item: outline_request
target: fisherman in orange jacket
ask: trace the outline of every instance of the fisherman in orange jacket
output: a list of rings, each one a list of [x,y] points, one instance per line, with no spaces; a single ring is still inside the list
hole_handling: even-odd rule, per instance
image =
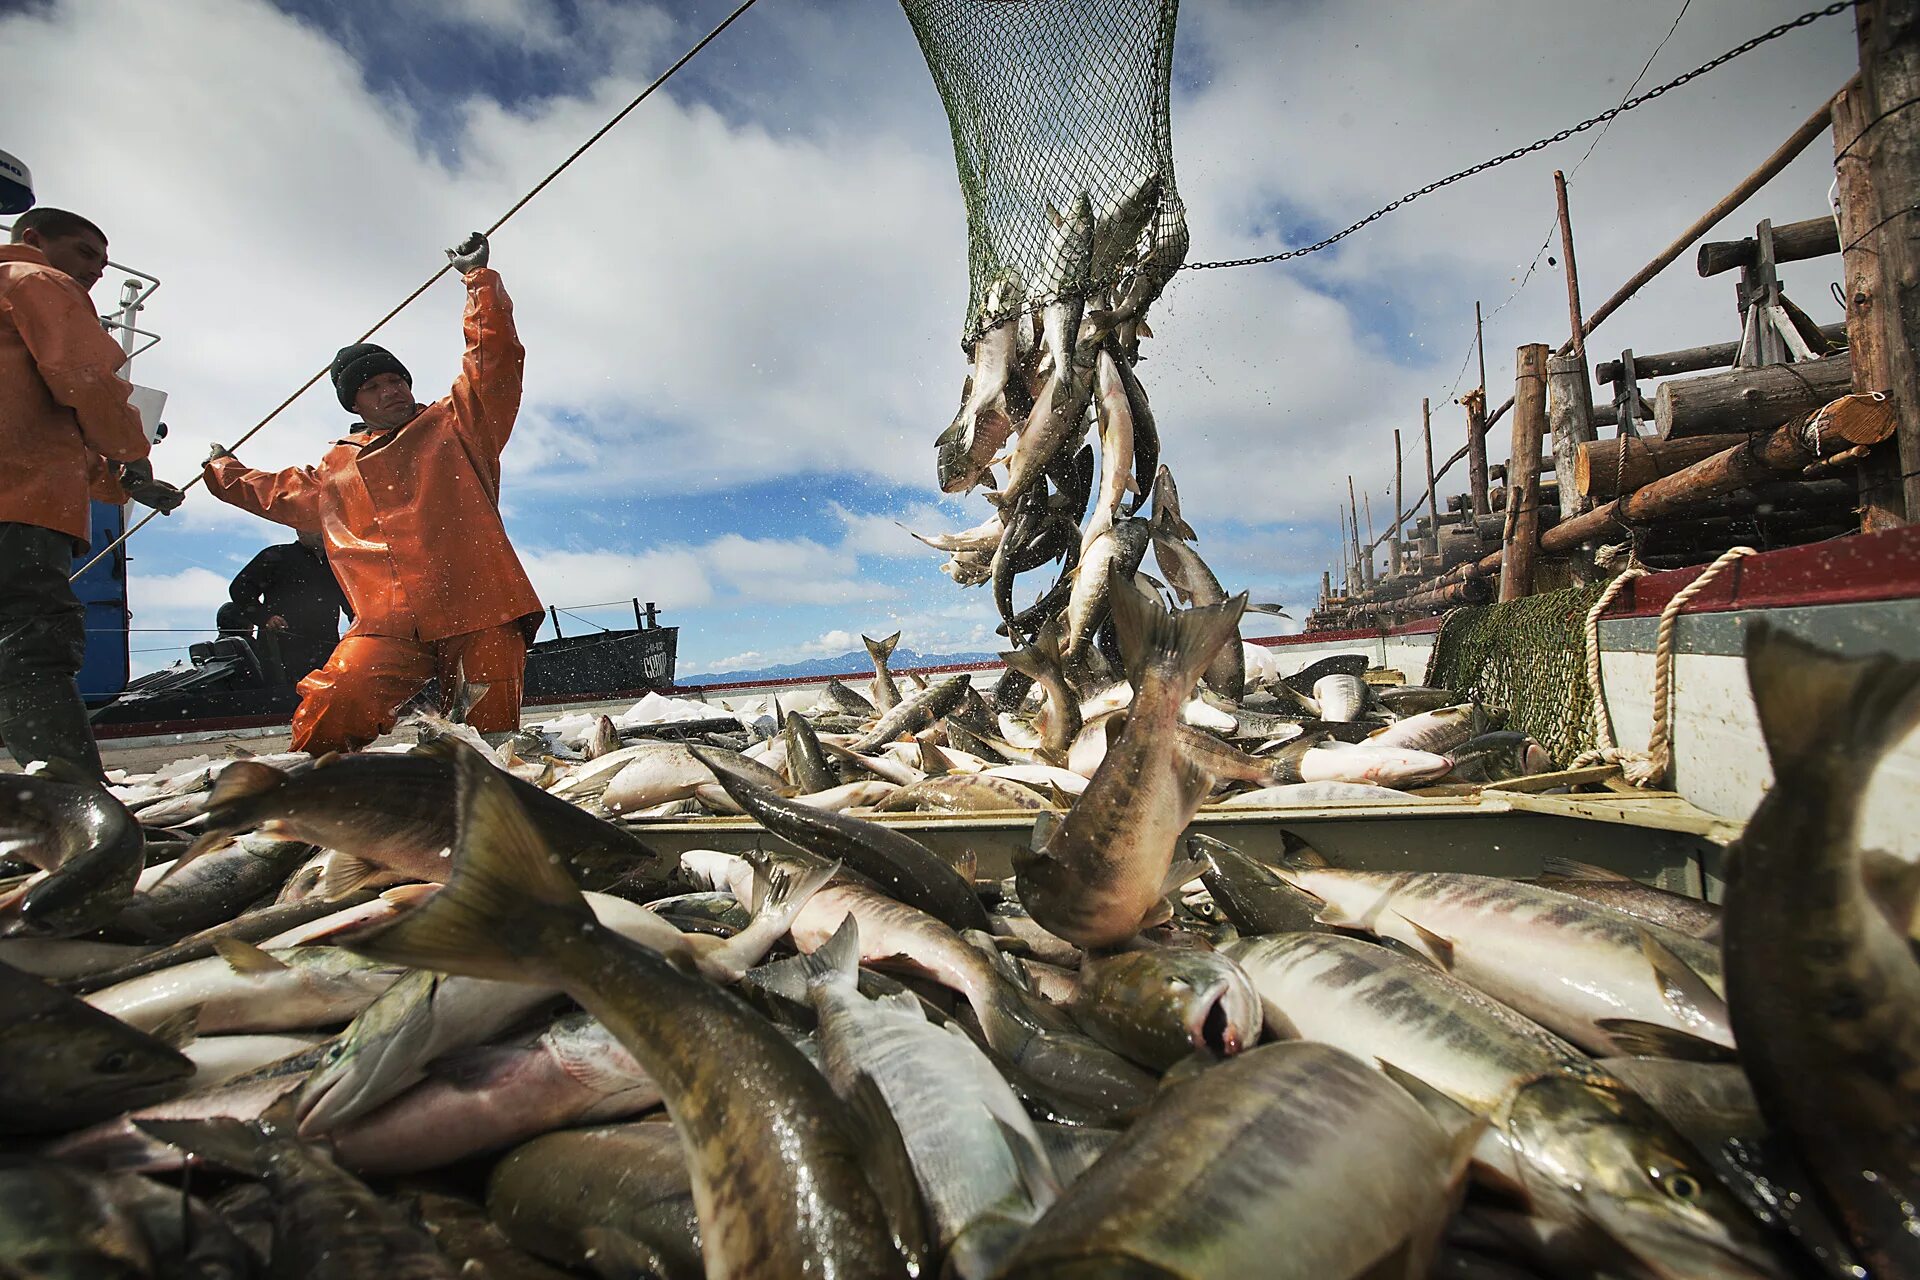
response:
[[[489,244],[478,232],[447,255],[467,283],[464,365],[448,396],[429,406],[415,402],[410,373],[388,350],[366,342],[341,349],[330,375],[340,404],[362,419],[314,465],[269,473],[246,468],[223,446],[215,445],[205,466],[208,488],[220,499],[266,519],[323,535],[329,561],[356,619],[323,667],[299,682],[301,701],[292,721],[292,746],[315,753],[359,749],[394,726],[399,707],[436,676],[446,704],[458,676],[487,691],[469,711],[466,723],[485,733],[518,728],[527,642],[543,610],[508,537],[498,511],[501,460],[521,401],[524,352],[513,326],[511,304],[497,272],[488,268]]]
[[[142,421],[130,402],[131,385],[116,375],[127,355],[104,331],[87,295],[107,267],[107,238],[93,222],[65,210],[40,207],[17,216],[8,245],[0,246],[0,736],[18,763],[60,760],[99,777],[102,765],[76,681],[86,648],[85,611],[69,584],[75,554],[87,551],[91,536],[89,498],[121,504],[131,497],[166,513],[180,505],[181,490],[153,478]]]

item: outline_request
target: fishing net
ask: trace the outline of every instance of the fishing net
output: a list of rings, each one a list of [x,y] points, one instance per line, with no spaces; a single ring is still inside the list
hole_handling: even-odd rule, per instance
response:
[[[966,348],[984,331],[1061,296],[1094,296],[1104,291],[1156,295],[1186,255],[1185,215],[1174,182],[1169,102],[1177,0],[902,0],[947,111],[968,218],[970,293],[961,340]],[[1084,192],[1101,227],[1087,273],[1061,270],[1061,228]]]
[[[1448,613],[1436,638],[1424,682],[1510,711],[1504,727],[1529,733],[1563,766],[1594,746],[1591,696],[1586,676],[1584,618],[1606,585],[1571,587],[1498,604],[1460,608]]]

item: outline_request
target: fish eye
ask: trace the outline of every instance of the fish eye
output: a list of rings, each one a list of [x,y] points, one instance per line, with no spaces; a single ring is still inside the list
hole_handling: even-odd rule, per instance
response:
[[[1669,1197],[1688,1203],[1694,1202],[1701,1196],[1703,1188],[1699,1180],[1691,1175],[1681,1172],[1671,1172],[1663,1175],[1656,1173],[1656,1177],[1662,1188]]]
[[[104,1055],[94,1063],[96,1071],[106,1074],[117,1074],[127,1071],[132,1065],[131,1057],[127,1052],[115,1050]]]

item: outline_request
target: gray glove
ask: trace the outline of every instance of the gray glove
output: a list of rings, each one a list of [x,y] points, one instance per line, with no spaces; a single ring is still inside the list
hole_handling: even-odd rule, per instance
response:
[[[446,256],[453,267],[463,275],[488,266],[490,245],[486,235],[476,231],[454,248],[446,250]]]
[[[230,458],[235,456],[232,451],[222,444],[216,442],[211,444],[206,462],[210,463],[223,457]]]
[[[122,465],[120,478],[121,486],[132,499],[163,514],[167,514],[181,505],[184,500],[184,493],[178,487],[154,477],[150,461],[139,459]]]

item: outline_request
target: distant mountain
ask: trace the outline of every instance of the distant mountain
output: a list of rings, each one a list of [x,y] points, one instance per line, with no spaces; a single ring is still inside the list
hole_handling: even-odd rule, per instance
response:
[[[687,687],[766,680],[854,675],[861,678],[870,678],[873,664],[865,651],[792,663],[753,669],[678,676],[675,681],[678,686]],[[947,654],[923,654],[903,647],[896,650],[889,662],[890,669],[898,671],[919,667],[998,661],[998,653],[967,652]]]

